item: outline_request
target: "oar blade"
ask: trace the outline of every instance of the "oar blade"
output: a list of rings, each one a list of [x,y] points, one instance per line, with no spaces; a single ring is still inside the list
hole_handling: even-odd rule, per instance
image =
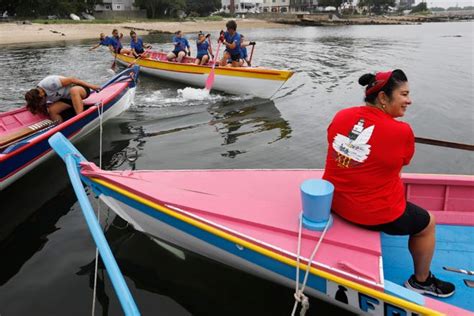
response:
[[[214,68],[212,68],[206,81],[205,88],[205,89],[209,91],[211,90],[214,83],[215,77],[215,73]]]

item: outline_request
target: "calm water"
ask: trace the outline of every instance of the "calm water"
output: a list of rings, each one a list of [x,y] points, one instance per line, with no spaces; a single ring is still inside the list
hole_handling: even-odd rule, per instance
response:
[[[361,104],[362,88],[355,82],[362,73],[393,68],[405,69],[410,81],[413,103],[404,119],[411,124],[417,136],[472,144],[474,133],[473,88],[473,23],[447,23],[402,26],[359,26],[270,30],[242,30],[243,34],[257,42],[253,64],[277,68],[289,68],[297,73],[271,101],[216,93],[208,101],[187,100],[177,91],[187,86],[145,76],[141,77],[134,108],[104,125],[104,168],[111,169],[282,168],[323,168],[325,153],[325,129],[335,112],[341,108]],[[90,313],[92,301],[92,280],[95,249],[61,163],[55,158],[44,164],[0,195],[0,315],[84,315]],[[179,257],[134,230],[106,210],[102,214],[102,225],[143,315],[289,315],[293,303],[291,290],[243,273],[189,252]],[[87,52],[93,41],[26,47],[2,47],[0,103],[0,112],[22,105],[22,94],[48,74],[72,75],[99,84],[110,77],[111,56],[103,50]],[[474,155],[470,152],[417,144],[416,156],[406,172],[474,174]],[[118,315],[121,309],[102,266],[99,272],[97,314]],[[96,132],[79,142],[78,147],[91,160],[98,162],[99,134]],[[134,165],[116,159],[118,153],[127,147],[138,149],[139,157]],[[313,300],[310,314],[320,315],[338,312],[335,308]],[[150,37],[146,39],[159,49],[169,50],[168,37]]]

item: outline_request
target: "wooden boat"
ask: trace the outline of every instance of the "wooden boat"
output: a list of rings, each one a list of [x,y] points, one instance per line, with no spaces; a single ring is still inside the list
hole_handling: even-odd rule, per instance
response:
[[[215,78],[213,89],[232,94],[240,94],[251,95],[262,98],[271,98],[284,84],[293,74],[293,71],[269,69],[258,67],[215,67]],[[117,61],[123,65],[128,65],[131,63],[135,63],[141,66],[141,70],[145,73],[165,79],[186,83],[197,87],[204,88],[206,80],[211,70],[212,64],[204,65],[194,65],[195,58],[191,57],[185,57],[181,63],[167,60],[166,53],[162,52],[151,51],[148,58],[135,59],[133,56],[118,54],[116,56]]]
[[[102,120],[105,121],[125,111],[133,101],[139,69],[139,66],[125,70],[104,84],[100,92],[93,92],[84,102],[86,110],[82,113],[66,120],[59,125],[55,125],[49,118],[43,115],[33,115],[24,107],[6,112],[0,114],[0,191],[28,172],[50,156],[51,149],[47,141],[50,136],[59,131],[74,141],[89,133],[99,125],[99,112],[103,113]]]
[[[204,170],[166,171],[104,171],[84,159],[74,148],[66,150],[57,145],[59,135],[55,135],[51,141],[62,157],[74,153],[78,160],[74,164],[80,172],[82,181],[93,189],[110,208],[140,231],[231,266],[290,287],[295,287],[295,268],[297,264],[297,237],[301,210],[300,185],[305,179],[322,177],[322,170]],[[436,299],[413,292],[401,285],[412,273],[412,263],[406,244],[406,238],[389,236],[357,227],[334,215],[333,225],[328,231],[313,261],[309,262],[310,253],[321,236],[320,232],[303,229],[300,268],[304,270],[309,264],[309,276],[305,292],[358,314],[391,315],[474,315],[474,291],[463,279],[469,276],[444,270],[443,265],[473,270],[474,260],[474,176],[403,174],[407,199],[432,211],[437,220],[437,248],[431,269],[435,275],[456,284],[456,293],[448,299]]]

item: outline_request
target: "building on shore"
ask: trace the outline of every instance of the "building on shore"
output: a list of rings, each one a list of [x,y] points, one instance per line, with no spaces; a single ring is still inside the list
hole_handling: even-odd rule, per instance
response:
[[[222,7],[221,11],[228,13],[244,14],[245,13],[259,13],[263,12],[262,7],[264,0],[221,0]],[[232,10],[232,5],[234,7]]]
[[[95,11],[99,12],[106,11],[131,11],[139,9],[134,5],[135,1],[136,0],[103,0],[101,4],[97,4],[95,7]]]
[[[318,10],[318,1],[316,0],[290,0],[290,12],[313,12],[317,10]]]
[[[127,19],[142,18],[146,18],[146,10],[140,10],[138,6],[135,6],[135,0],[102,0],[102,2],[96,5],[94,9],[94,17],[101,19],[110,19],[123,18]]]
[[[313,12],[317,6],[317,0],[221,0],[222,7],[221,11],[228,13],[244,14],[245,13],[277,13],[300,12]]]
[[[284,13],[289,12],[290,0],[263,0],[263,6],[262,4],[263,12]]]

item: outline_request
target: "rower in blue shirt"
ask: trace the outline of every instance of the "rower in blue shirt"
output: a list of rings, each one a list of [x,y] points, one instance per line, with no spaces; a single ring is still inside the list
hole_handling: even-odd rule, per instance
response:
[[[110,44],[110,37],[106,36],[105,35],[104,33],[100,33],[99,38],[99,43],[98,43],[89,49],[91,51],[99,47],[100,46],[104,46],[108,47]]]
[[[245,63],[250,67],[251,66],[251,62],[249,58],[248,57],[247,46],[253,46],[257,43],[253,42],[245,41],[244,39],[244,35],[241,34],[241,45],[240,43],[241,51],[241,58],[239,62],[240,64],[240,66],[244,66],[244,62]]]
[[[195,60],[195,64],[199,65],[203,65],[207,63],[208,63],[210,54],[213,58],[212,50],[210,47],[208,39],[210,37],[210,33],[205,36],[201,31],[198,35],[198,38],[196,42],[197,46],[197,55]]]
[[[191,52],[189,43],[187,39],[182,37],[182,33],[181,31],[177,31],[173,37],[173,40],[174,50],[167,55],[167,59],[171,61],[176,58],[176,62],[181,62],[183,58],[187,55],[190,56]]]
[[[226,48],[222,58],[220,62],[220,66],[224,66],[227,64],[227,60],[231,59],[232,63],[232,67],[239,67],[240,65],[239,60],[240,62],[241,54],[240,43],[241,41],[240,34],[236,32],[237,26],[236,22],[233,20],[231,20],[226,23],[227,32],[222,33],[220,40]]]
[[[151,48],[151,44],[143,43],[143,40],[137,36],[136,32],[132,30],[130,33],[131,41],[130,43],[131,51],[135,58],[137,58],[141,56],[146,58],[146,56],[141,55],[145,52],[144,48],[149,49]]]
[[[130,50],[122,47],[121,40],[123,38],[123,34],[121,32],[119,36],[118,29],[114,29],[112,32],[112,36],[109,40],[109,49],[113,52],[117,54],[122,54],[126,55],[130,54]]]

